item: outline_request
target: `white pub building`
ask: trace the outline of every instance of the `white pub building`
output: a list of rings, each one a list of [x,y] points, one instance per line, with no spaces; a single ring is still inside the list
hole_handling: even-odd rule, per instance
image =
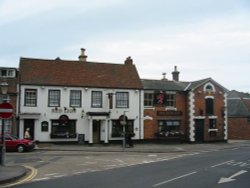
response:
[[[22,138],[26,129],[29,128],[32,139],[42,142],[69,142],[74,141],[91,143],[108,143],[113,140],[122,140],[123,127],[120,123],[119,118],[125,114],[127,121],[125,126],[126,132],[130,132],[134,133],[133,139],[143,139],[143,87],[137,71],[132,59],[128,57],[123,64],[101,63],[87,61],[87,57],[84,49],[81,49],[81,54],[78,61],[62,60],[58,58],[52,60],[44,59],[20,58],[20,72],[18,112],[19,120],[19,136]]]

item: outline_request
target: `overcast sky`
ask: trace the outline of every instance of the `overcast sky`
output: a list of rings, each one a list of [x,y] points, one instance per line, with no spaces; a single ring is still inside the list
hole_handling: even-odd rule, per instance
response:
[[[77,60],[80,53],[80,48],[85,48],[89,61],[123,63],[127,56],[131,56],[137,68],[141,78],[156,79],[161,79],[163,71],[167,73],[167,78],[172,79],[172,73],[175,64],[180,72],[180,81],[193,81],[210,77],[228,89],[246,92],[250,92],[250,0],[0,0],[0,67],[18,67],[20,57],[25,57],[51,59],[58,57],[69,60]]]

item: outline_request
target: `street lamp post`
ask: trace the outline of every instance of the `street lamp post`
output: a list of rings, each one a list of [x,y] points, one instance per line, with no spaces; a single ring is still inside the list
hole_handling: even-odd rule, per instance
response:
[[[1,132],[2,137],[1,141],[2,143],[0,153],[1,151],[0,156],[0,165],[3,166],[5,165],[5,149],[6,151],[5,144],[5,122],[3,117],[2,120],[2,132],[1,130],[2,134]],[[6,94],[7,96],[8,87],[8,83],[6,82],[2,82],[0,86],[1,87],[1,91],[3,95],[3,103],[5,99],[6,100],[8,100],[4,98],[5,96]]]

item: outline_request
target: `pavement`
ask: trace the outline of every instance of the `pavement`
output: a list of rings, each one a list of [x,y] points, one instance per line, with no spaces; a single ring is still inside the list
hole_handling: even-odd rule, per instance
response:
[[[135,143],[134,147],[128,148],[124,148],[119,144],[97,145],[79,144],[62,144],[42,143],[38,144],[35,149],[37,150],[58,151],[75,151],[98,152],[132,152],[155,153],[166,153],[189,152],[193,152],[212,151],[237,148],[242,147],[250,147],[250,140],[230,140],[227,142],[203,143],[202,144],[180,143],[163,144],[147,143]],[[27,175],[29,169],[23,166],[0,166],[0,186],[6,183],[13,182]]]

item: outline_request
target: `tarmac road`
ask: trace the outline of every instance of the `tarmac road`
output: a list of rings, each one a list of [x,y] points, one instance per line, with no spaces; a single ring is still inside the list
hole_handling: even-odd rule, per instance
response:
[[[44,144],[40,144],[34,152],[22,153],[14,153],[16,152],[7,153],[6,160],[8,166],[27,166],[34,170],[33,173],[32,178],[28,178],[28,181],[43,181],[85,173],[94,172],[123,167],[134,166],[138,164],[144,164],[180,158],[187,156],[198,155],[198,154],[227,149],[236,149],[240,147],[250,147],[250,141],[231,141],[227,143],[191,144],[173,144],[169,145],[155,144],[138,144],[133,148],[127,148],[123,150],[120,145],[111,145],[107,146],[97,145],[90,147],[86,145],[66,145]],[[0,175],[1,173],[1,167],[0,169]]]
[[[249,170],[250,168],[250,152],[248,147],[243,147],[239,148],[234,148],[214,151],[189,154],[175,157],[158,161],[152,161],[145,163],[135,165],[127,165],[122,168],[114,168],[95,170],[88,172],[80,172],[76,174],[68,175],[57,175],[57,177],[46,179],[32,181],[22,185],[14,186],[19,188],[23,187],[27,188],[32,187],[59,187],[64,188],[69,187],[73,188],[78,187],[92,187],[90,188],[105,187],[111,188],[119,187],[123,188],[132,187],[140,188],[141,187],[145,188],[150,187],[189,187],[198,188],[202,187],[206,188],[215,187],[224,187],[231,188],[235,187],[248,188],[248,184],[250,176]],[[150,157],[157,158],[158,154],[146,154]],[[120,155],[114,155],[112,159],[117,159],[121,160]],[[91,164],[91,166],[95,166],[95,164]]]

